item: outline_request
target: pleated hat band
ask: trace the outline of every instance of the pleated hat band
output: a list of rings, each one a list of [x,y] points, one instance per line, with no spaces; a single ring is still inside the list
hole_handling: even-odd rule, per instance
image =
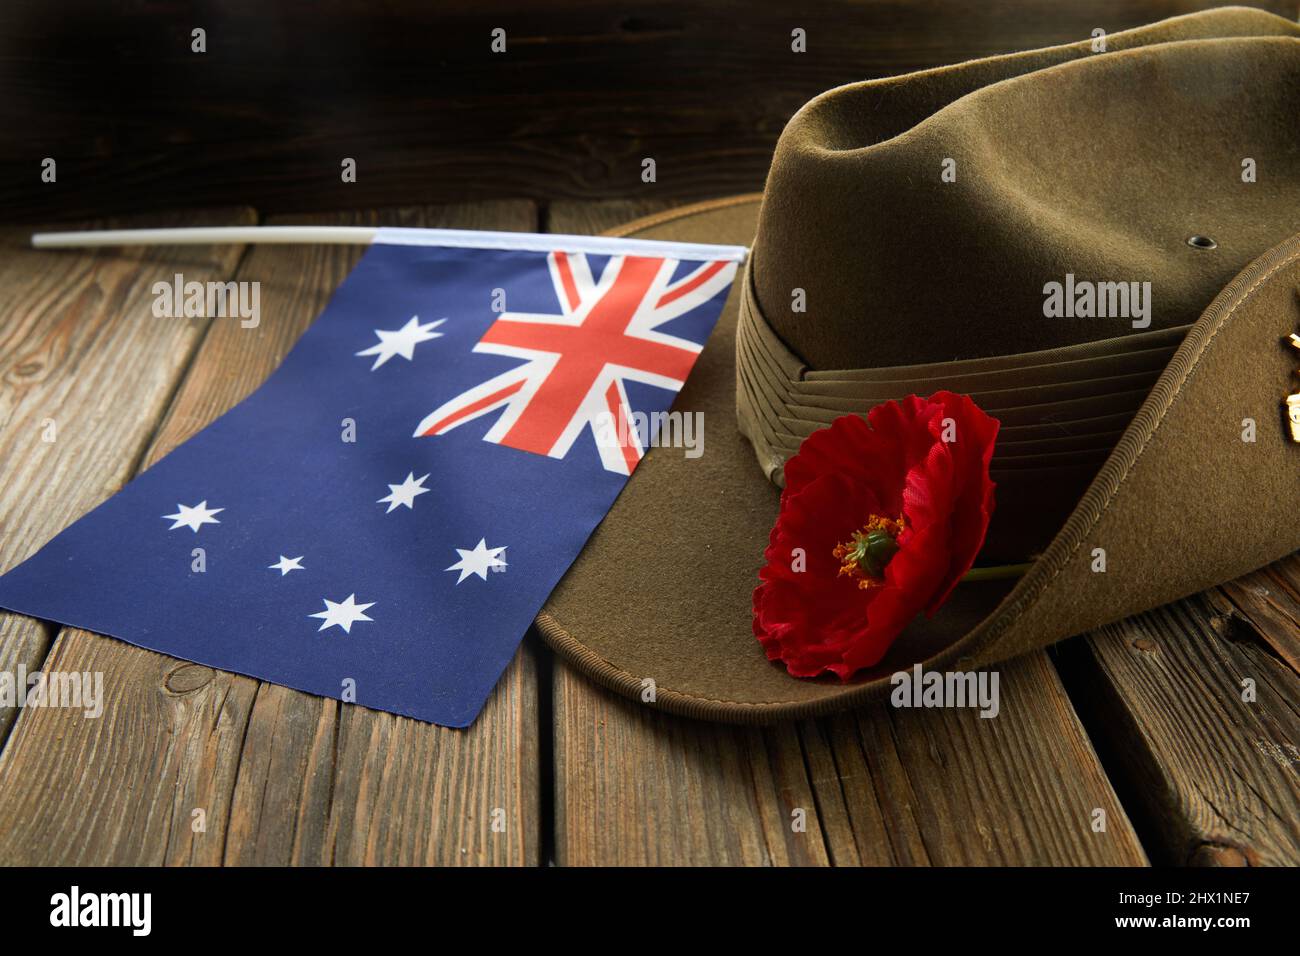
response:
[[[990,468],[998,489],[998,511],[987,542],[987,556],[1012,560],[1030,556],[1044,545],[1101,467],[1185,336],[1188,326],[1153,330],[1039,351],[938,363],[880,368],[813,370],[787,347],[764,316],[755,295],[751,260],[742,283],[737,336],[737,413],[740,430],[749,439],[765,476],[782,487],[784,464],[807,436],[845,414],[866,414],[873,406],[913,394],[924,396],[943,389],[967,394],[1002,424]]]

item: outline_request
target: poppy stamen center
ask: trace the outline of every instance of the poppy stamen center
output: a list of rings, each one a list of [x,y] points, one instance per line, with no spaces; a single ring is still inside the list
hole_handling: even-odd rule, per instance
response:
[[[850,540],[835,546],[832,554],[840,562],[839,575],[855,579],[858,588],[867,589],[884,585],[884,570],[899,549],[897,541],[905,526],[904,518],[892,519],[873,514],[860,531],[854,531]]]

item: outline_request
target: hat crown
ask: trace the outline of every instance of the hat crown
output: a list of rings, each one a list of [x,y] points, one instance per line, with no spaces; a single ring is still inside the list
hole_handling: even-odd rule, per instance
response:
[[[1177,18],[1109,37],[1103,54],[1089,41],[841,87],[813,99],[789,122],[778,143],[761,211],[751,266],[755,307],[780,338],[813,369],[873,368],[1012,354],[1188,325],[1244,266],[1300,228],[1300,28],[1282,18],[1256,10],[1230,9]]]

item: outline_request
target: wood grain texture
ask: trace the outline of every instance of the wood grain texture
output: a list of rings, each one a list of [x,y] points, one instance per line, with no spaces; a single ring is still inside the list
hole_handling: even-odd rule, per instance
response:
[[[1295,628],[1295,623],[1274,616],[1273,605],[1249,619],[1227,594],[1253,593],[1258,584],[1238,582],[1112,625],[1069,643],[1061,652],[1062,664],[1075,698],[1123,796],[1145,835],[1154,861],[1178,865],[1300,865],[1300,678],[1263,632]],[[1274,567],[1242,581],[1275,581],[1284,575]],[[1243,700],[1245,680],[1253,681],[1255,700]]]
[[[117,490],[132,474],[204,331],[207,319],[155,319],[151,284],[180,272],[197,281],[229,277],[241,252],[241,247],[165,247],[107,250],[92,255],[30,248],[30,228],[0,230],[0,455],[0,574],[26,559],[61,529]],[[53,629],[34,620],[0,611],[0,668],[9,673],[38,669],[48,650]],[[243,207],[83,223],[84,228],[253,223],[253,211]],[[0,706],[0,745],[6,737],[16,716],[14,707]]]
[[[1112,32],[1221,4],[1215,0],[999,0],[809,0],[796,6],[737,0],[642,0],[635,5],[588,0],[542,5],[521,0],[437,3],[397,0],[380,5],[282,0],[271,16],[261,4],[195,10],[182,0],[147,2],[9,0],[0,12],[0,206],[11,216],[58,218],[105,210],[248,202],[267,212],[519,197],[585,199],[650,195],[681,200],[761,189],[775,141],[788,118],[810,97],[844,83],[1087,38],[1096,27]],[[60,164],[57,185],[40,182],[40,161],[48,155]],[[1294,19],[1292,0],[1258,0],[1257,5]],[[192,54],[190,30],[207,29],[207,53]],[[357,159],[357,182],[340,182],[342,158]],[[641,162],[656,158],[657,183],[641,182]],[[791,30],[806,30],[807,53],[791,52]],[[490,32],[505,29],[507,52],[492,53]]]
[[[102,720],[86,720],[67,710],[24,711],[0,759],[0,862],[12,863],[142,864],[537,863],[540,851],[536,662],[527,646],[517,655],[475,725],[467,731],[450,730],[321,698],[178,660],[79,630],[65,629],[54,644],[50,666],[65,670],[102,671],[111,701]],[[262,282],[262,324],[245,330],[236,322],[214,322],[144,461],[147,466],[252,391],[275,368],[364,250],[355,247],[265,247],[255,248],[240,265],[236,278]],[[536,228],[536,211],[529,202],[309,217],[314,222],[517,229]],[[496,810],[505,828],[492,829]]]
[[[556,863],[567,865],[1141,865],[1144,853],[1045,655],[1037,654],[1001,669],[1003,712],[989,721],[968,710],[897,711],[883,704],[826,719],[762,728],[739,728],[672,717],[598,689],[560,661],[554,666]],[[1093,832],[1093,813],[1106,811],[1107,831]]]
[[[985,721],[966,711],[899,711],[880,706],[817,721],[742,729],[677,719],[613,696],[556,662],[550,694],[555,728],[538,728],[538,672],[550,659],[525,643],[471,731],[451,731],[257,682],[70,629],[59,635],[47,623],[0,615],[0,669],[102,670],[111,700],[99,721],[58,710],[24,711],[0,757],[0,863],[541,863],[542,829],[554,825],[555,861],[564,864],[822,864],[1141,863],[1131,815],[1156,862],[1228,865],[1300,863],[1300,555],[1232,583],[1066,644],[1053,664],[1040,653],[1002,667],[1002,716]],[[86,256],[25,250],[25,231],[0,233],[0,484],[0,569],[15,564],[62,527],[252,390],[281,359],[355,260],[356,249],[263,247],[244,258],[237,277],[263,282],[263,323],[258,330],[148,318],[151,283],[180,268],[197,279],[229,274],[238,250],[143,250]],[[530,229],[536,213],[524,202],[313,217],[312,221]],[[553,231],[593,232],[666,208],[661,200],[555,204],[545,221]],[[553,733],[554,822],[542,820],[540,733]],[[41,444],[38,427],[52,408],[61,440]],[[1074,713],[1076,705],[1110,772],[1122,807]],[[185,223],[240,221],[234,211],[186,216]],[[1107,832],[1090,829],[1094,808],[1107,811]],[[1245,677],[1255,681],[1257,700],[1240,699]],[[0,739],[14,720],[0,711]],[[489,826],[500,808],[506,831]]]
[[[1002,712],[994,719],[980,719],[973,711],[895,710],[883,705],[825,720],[743,729],[676,718],[612,695],[590,683],[557,659],[553,680],[556,862],[569,865],[632,864],[1143,864],[1146,857],[1046,656],[1040,652],[1001,668]],[[549,208],[548,227],[557,232],[598,232],[664,208],[665,203],[613,201],[604,203],[555,203]],[[1092,814],[1097,807],[1106,810],[1107,832],[1092,832]],[[807,829],[793,829],[799,810]]]
[[[1300,675],[1300,554],[1291,556],[1222,586],[1222,591],[1255,627],[1259,635],[1296,673]]]

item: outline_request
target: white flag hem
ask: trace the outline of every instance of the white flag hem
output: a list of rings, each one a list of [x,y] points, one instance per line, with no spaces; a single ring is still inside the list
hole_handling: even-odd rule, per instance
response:
[[[374,242],[386,244],[474,248],[511,251],[565,252],[604,255],[658,256],[672,259],[744,262],[748,251],[746,247],[738,246],[577,235],[383,227],[378,229]]]

